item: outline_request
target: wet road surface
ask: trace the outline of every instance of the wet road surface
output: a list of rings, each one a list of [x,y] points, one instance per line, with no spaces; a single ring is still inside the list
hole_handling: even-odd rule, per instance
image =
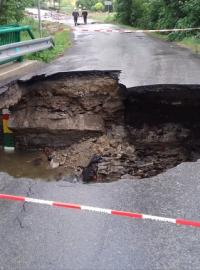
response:
[[[200,84],[200,58],[196,55],[192,54],[188,49],[181,48],[172,43],[159,40],[142,33],[107,33],[85,32],[79,31],[82,29],[94,30],[95,29],[113,29],[120,28],[107,24],[88,24],[87,26],[83,25],[78,26],[73,34],[74,38],[74,42],[73,47],[69,49],[66,55],[55,61],[44,71],[49,73],[66,70],[114,69],[122,70],[121,78],[121,82],[128,87],[155,84]]]
[[[200,257],[200,229],[150,221],[132,219],[107,215],[84,212],[73,210],[58,209],[47,206],[32,204],[23,204],[19,202],[12,202],[0,201],[0,208],[0,269],[106,269],[168,269],[199,269]],[[74,203],[99,207],[140,212],[148,214],[175,218],[177,217],[200,220],[200,208],[199,197],[200,185],[199,178],[200,162],[182,164],[162,175],[150,179],[136,180],[127,180],[106,184],[97,184],[87,185],[62,182],[34,182],[28,179],[16,180],[2,173],[0,175],[0,193],[30,196],[36,198]]]

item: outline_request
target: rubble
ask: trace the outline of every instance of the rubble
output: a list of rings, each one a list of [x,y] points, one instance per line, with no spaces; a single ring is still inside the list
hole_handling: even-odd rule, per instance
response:
[[[126,131],[126,136],[122,137],[116,136],[114,130],[119,129],[113,125],[112,130],[110,130],[107,134],[97,138],[91,138],[70,146],[65,150],[57,151],[56,155],[58,160],[65,158],[65,167],[74,171],[76,176],[80,177],[83,168],[86,167],[93,154],[97,154],[102,156],[102,160],[98,165],[98,181],[102,182],[115,180],[121,178],[125,175],[129,175],[129,179],[150,177],[162,172],[167,168],[171,168],[182,162],[190,160],[190,152],[181,145],[162,143],[153,144],[149,143],[138,143],[130,144],[130,127]],[[146,127],[143,131],[147,132]]]

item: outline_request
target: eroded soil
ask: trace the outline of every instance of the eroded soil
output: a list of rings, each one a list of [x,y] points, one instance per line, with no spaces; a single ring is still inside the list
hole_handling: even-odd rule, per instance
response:
[[[48,77],[40,76],[25,82],[15,82],[6,86],[5,90],[0,96],[0,108],[9,107],[11,112],[10,119],[10,127],[13,131],[17,150],[35,150],[38,155],[30,162],[33,166],[41,169],[43,165],[53,170],[57,170],[54,179],[65,179],[69,175],[78,180],[82,179],[82,172],[95,154],[103,158],[98,164],[96,181],[102,182],[116,180],[122,178],[142,178],[156,175],[183,162],[197,160],[200,156],[200,124],[199,120],[200,110],[200,86],[196,85],[187,86],[175,85],[160,85],[140,87],[128,89],[118,83],[119,72],[115,71],[77,72],[55,74]],[[22,166],[26,166],[26,160]]]

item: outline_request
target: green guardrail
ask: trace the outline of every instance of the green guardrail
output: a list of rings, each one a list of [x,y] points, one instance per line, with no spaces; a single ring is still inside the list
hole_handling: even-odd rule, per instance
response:
[[[31,39],[33,39],[35,38],[31,30],[31,27],[29,26],[10,25],[0,25],[0,46],[13,43],[20,42],[21,40],[21,32],[27,32]],[[8,61],[4,62],[6,63],[0,63],[3,64],[13,61],[17,61],[21,62],[23,61],[23,57],[16,57],[18,58],[13,58]]]

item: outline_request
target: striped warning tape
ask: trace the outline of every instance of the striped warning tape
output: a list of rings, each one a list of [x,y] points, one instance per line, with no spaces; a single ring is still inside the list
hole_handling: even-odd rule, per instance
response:
[[[191,31],[200,30],[200,26],[199,28],[193,28],[175,29],[168,29],[150,30],[139,30],[117,29],[99,29],[81,28],[77,27],[75,28],[71,28],[71,31],[82,32],[97,32],[110,33],[114,32],[112,33],[152,33],[161,32],[159,33],[166,32],[178,32]]]
[[[116,210],[101,208],[94,207],[75,204],[45,200],[38,199],[20,196],[17,196],[5,194],[0,194],[0,199],[15,201],[20,201],[29,203],[33,203],[45,205],[48,205],[56,207],[66,208],[79,210],[88,211],[113,215],[138,219],[146,219],[154,221],[165,222],[171,223],[179,225],[191,226],[196,227],[200,227],[200,221],[195,221],[183,219],[176,219],[157,216],[143,214],[124,211],[120,211]]]

